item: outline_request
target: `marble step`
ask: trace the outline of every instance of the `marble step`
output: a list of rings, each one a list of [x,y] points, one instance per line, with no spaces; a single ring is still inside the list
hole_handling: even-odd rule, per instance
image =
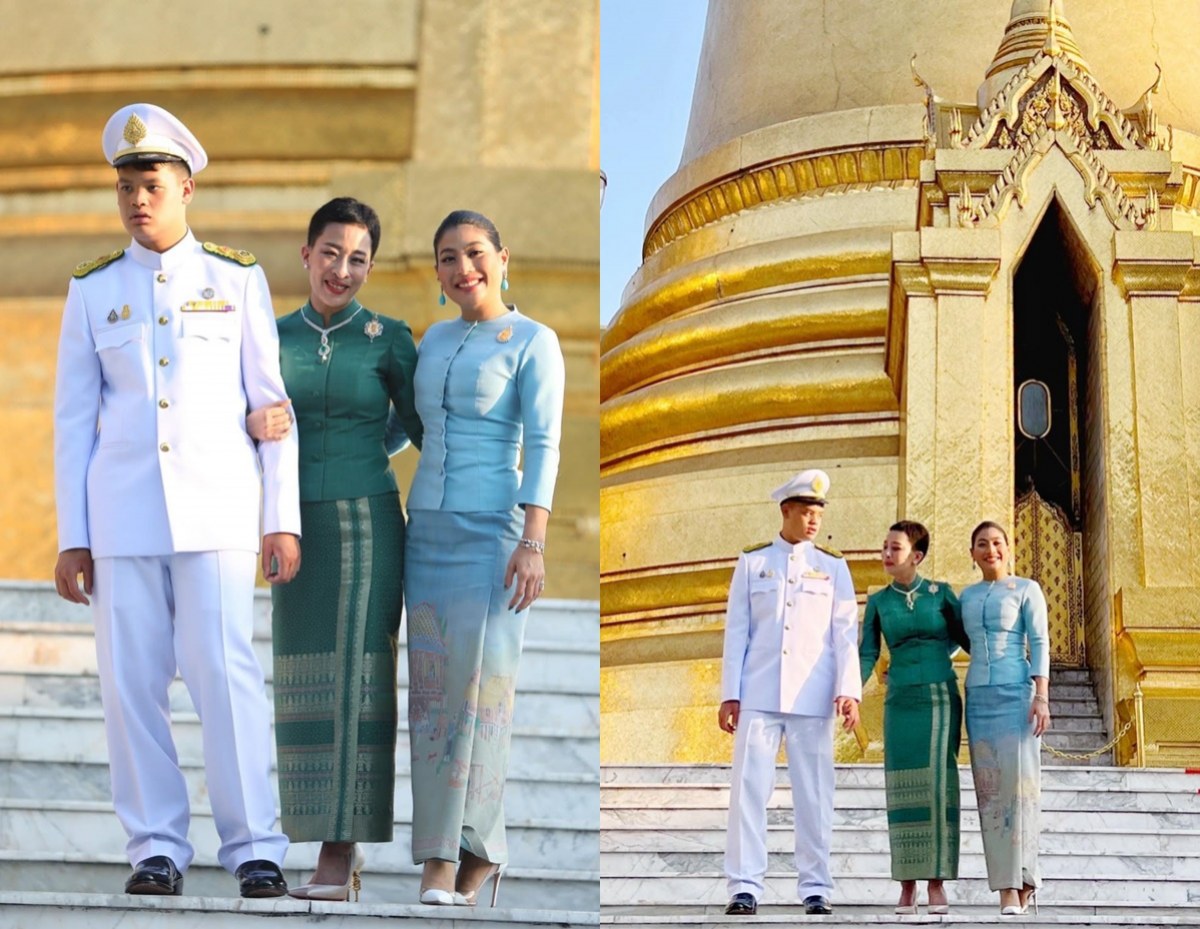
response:
[[[1106,744],[1108,740],[1104,732],[1093,732],[1063,731],[1052,729],[1043,735],[1043,755],[1047,754],[1044,746],[1048,745],[1061,751],[1079,753],[1095,750]]]
[[[1062,684],[1055,686],[1052,682],[1050,691],[1051,699],[1072,700],[1082,700],[1095,699],[1095,692],[1093,687],[1090,683],[1084,684]]]
[[[0,892],[0,926],[16,929],[163,929],[262,929],[272,917],[284,918],[282,925],[319,925],[324,929],[376,929],[387,919],[413,919],[418,924],[449,929],[522,929],[526,927],[593,926],[598,924],[597,908],[557,909],[545,902],[525,909],[503,897],[509,881],[506,877],[501,884],[500,907],[470,910],[460,907],[436,907],[405,903],[339,903],[297,900],[290,898],[251,900],[221,896],[206,897],[190,894],[181,897],[133,896],[103,892]]]
[[[1079,837],[1077,849],[1053,854],[1040,845],[1039,866],[1042,878],[1048,882],[1086,874],[1096,880],[1149,881],[1197,879],[1196,857],[1155,855],[1095,854],[1083,851],[1085,837]],[[700,851],[639,851],[623,852],[605,851],[601,860],[601,874],[604,879],[634,875],[655,877],[701,873],[722,873],[724,856],[723,850]],[[861,874],[890,874],[891,858],[889,850],[870,852],[858,850],[840,851],[834,849],[830,857],[831,874],[854,880]],[[959,873],[963,875],[985,875],[986,865],[982,850],[972,852],[964,851],[960,854]],[[768,871],[785,873],[794,868],[791,847],[769,850]]]
[[[1100,715],[1056,713],[1052,711],[1052,717],[1049,733],[1053,734],[1062,732],[1091,733],[1101,737],[1100,745],[1107,741],[1107,734]]]
[[[1073,831],[1080,836],[1095,832],[1153,832],[1157,830],[1173,830],[1200,831],[1200,812],[1174,813],[1106,810],[1089,812],[1042,809],[1041,828],[1046,830]],[[614,809],[602,806],[600,813],[600,831],[620,829],[699,829],[725,831],[727,807],[683,809],[640,808]],[[887,830],[887,818],[885,809],[850,809],[836,807],[833,818],[834,829],[850,826]],[[790,829],[793,815],[791,803],[786,801],[767,811],[769,825]],[[973,809],[964,809],[961,815],[962,831],[979,831],[978,813]]]
[[[1130,901],[1183,908],[1194,905],[1200,893],[1200,882],[1192,880],[1097,880],[1080,870],[1073,875],[1061,875],[1047,881],[1039,893],[1039,904],[1048,906],[1127,905]],[[727,901],[726,880],[718,867],[704,872],[655,876],[603,876],[601,883],[601,906],[719,905]],[[885,906],[894,905],[898,887],[886,869],[878,872],[856,872],[851,875],[834,874],[834,902],[843,904]],[[950,886],[949,896],[953,904],[995,906],[997,898],[982,872],[971,873],[960,870],[960,878]],[[790,866],[782,870],[767,871],[763,903],[796,902],[795,872]]]
[[[881,906],[849,905],[835,899],[833,916],[808,917],[797,903],[774,903],[761,905],[752,924],[787,926],[814,924],[826,929],[849,929],[853,927],[891,925],[948,925],[958,929],[994,929],[998,926],[1078,927],[1147,927],[1195,925],[1198,914],[1195,906],[1174,907],[1165,905],[1137,906],[1125,904],[1100,904],[1039,906],[1039,914],[1016,919],[998,916],[996,904],[974,906],[960,903],[951,894],[952,914],[944,917],[929,916],[922,907],[921,916],[893,916],[891,905]],[[633,907],[607,906],[602,909],[599,923],[617,929],[668,929],[675,926],[702,927],[709,929],[732,929],[746,926],[747,918],[723,915],[724,900],[718,905],[703,907],[690,905]]]
[[[90,607],[69,603],[59,598],[51,582],[0,580],[0,621],[92,624]],[[526,632],[527,638],[549,640],[572,644],[585,643],[599,644],[599,602],[593,601],[546,598],[537,602],[530,610]],[[271,636],[271,602],[269,589],[256,589],[254,602],[255,636],[269,640]]]
[[[1193,793],[1159,790],[1107,790],[1100,788],[1077,788],[1043,784],[1041,808],[1044,812],[1088,813],[1093,812],[1144,812],[1168,814],[1181,818],[1200,815],[1200,798]],[[600,802],[602,810],[689,810],[728,809],[730,790],[726,785],[712,784],[703,786],[675,785],[628,787],[600,786]],[[835,793],[835,806],[843,812],[885,813],[888,804],[883,786],[838,786]],[[792,809],[792,795],[789,786],[777,784],[767,805],[769,809]],[[963,811],[975,811],[977,807],[975,792],[969,780],[960,784],[960,806]]]
[[[1051,768],[1042,770],[1042,790],[1060,787],[1091,789],[1156,791],[1194,795],[1200,793],[1200,773],[1189,773],[1183,769],[1093,768],[1065,769]],[[641,765],[605,765],[600,772],[600,782],[605,787],[637,786],[642,785],[729,786],[732,767],[728,764],[705,764],[671,765],[645,764]],[[883,788],[885,771],[880,763],[870,764],[840,764],[835,766],[835,782],[838,789],[860,786]],[[789,784],[786,766],[778,765],[776,771],[776,785],[785,786]],[[965,787],[970,785],[970,766],[959,765],[960,780]]]
[[[1091,854],[1109,854],[1128,857],[1138,855],[1200,858],[1200,830],[1154,830],[1141,832],[1094,830],[1084,835],[1072,829],[1052,830],[1043,828],[1038,835],[1041,856]],[[629,828],[606,828],[599,837],[602,857],[614,852],[649,852],[674,855],[709,852],[722,853],[725,846],[725,828],[707,830],[682,828],[667,830]],[[887,830],[853,825],[844,825],[833,830],[832,853],[888,853],[890,848]],[[788,822],[768,828],[767,846],[770,853],[790,853],[793,846],[793,833]],[[982,838],[978,831],[962,831],[960,838],[962,854],[982,854]]]
[[[0,671],[0,706],[39,708],[43,709],[62,708],[78,709],[100,708],[101,702],[98,677],[55,673],[50,671],[34,670],[25,672]],[[599,695],[594,693],[564,693],[519,689],[513,710],[515,726],[523,727],[540,726],[558,729],[589,729],[599,732]],[[170,686],[168,694],[172,712],[195,712],[188,690],[182,680],[177,678]],[[398,691],[398,709],[401,719],[407,714],[407,689],[401,687]],[[273,700],[273,683],[268,679],[266,686],[268,698]]]
[[[598,788],[595,774],[555,773],[540,769],[526,770],[517,765],[506,780],[504,799],[506,814],[510,819],[535,819],[545,817],[590,824],[591,830],[598,827]],[[108,802],[111,797],[108,765],[103,762],[86,763],[53,761],[32,762],[0,757],[0,797],[15,800],[53,801],[63,799]],[[412,799],[408,765],[405,758],[397,767],[393,809],[399,819],[406,821],[411,817]],[[207,804],[209,800],[204,769],[197,766],[185,766],[183,772],[192,804]],[[272,771],[273,790],[276,777]]]
[[[67,852],[86,860],[121,861],[127,838],[109,803],[93,801],[44,801],[0,799],[0,850],[11,852],[14,859],[21,856],[43,858]],[[595,820],[516,819],[512,818],[505,823],[512,867],[595,873],[599,868],[598,834]],[[372,871],[403,873],[412,869],[410,824],[407,817],[396,816],[395,841],[371,846],[369,851]],[[216,864],[219,843],[209,807],[197,805],[192,808],[190,836],[199,864]],[[298,844],[288,864],[302,868],[310,867],[315,863],[316,843]],[[0,884],[8,880],[7,873],[0,873]]]
[[[1050,686],[1057,684],[1085,684],[1090,685],[1094,683],[1091,669],[1062,668],[1052,667],[1050,674]]]
[[[0,622],[0,671],[23,672],[40,669],[62,674],[96,675],[96,658],[92,626],[83,623],[15,622]],[[540,640],[530,636],[525,639],[518,677],[518,690],[599,694],[598,645],[588,642],[566,642],[555,640]],[[271,641],[265,638],[256,638],[253,645],[264,674],[269,678],[272,665]],[[398,679],[401,687],[407,687],[407,662],[405,650],[401,644]]]
[[[106,762],[107,753],[102,712],[98,709],[48,709],[0,706],[0,757],[12,757],[27,760],[54,760],[88,762]],[[582,774],[594,772],[599,766],[599,741],[593,729],[513,728],[512,757],[530,770],[535,766],[547,770]],[[172,719],[172,731],[180,763],[189,766],[203,765],[200,723],[194,713],[179,713]],[[397,753],[401,759],[408,755],[407,718],[400,719]]]

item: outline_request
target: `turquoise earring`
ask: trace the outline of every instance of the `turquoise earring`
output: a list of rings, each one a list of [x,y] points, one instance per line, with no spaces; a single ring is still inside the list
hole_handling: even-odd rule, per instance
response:
[[[445,292],[441,292],[438,299],[438,303],[441,307],[446,305],[446,297],[444,293]]]
[[[509,288],[509,284],[507,275],[506,271],[502,280],[501,289],[503,291],[507,291]]]

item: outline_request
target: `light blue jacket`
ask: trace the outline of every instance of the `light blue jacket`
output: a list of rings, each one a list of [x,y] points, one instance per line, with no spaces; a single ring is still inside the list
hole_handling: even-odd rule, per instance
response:
[[[964,589],[960,595],[963,624],[971,642],[971,658],[965,683],[968,687],[1027,682],[1034,676],[1049,677],[1049,639],[1046,601],[1041,587],[1033,580],[1012,576],[993,582],[979,582]],[[1028,641],[1029,657],[1025,656]]]
[[[424,427],[424,442],[407,501],[407,508],[464,512],[510,510],[516,505],[533,504],[550,510],[557,476],[565,379],[563,358],[555,332],[515,310],[493,320],[469,324],[460,318],[436,323],[427,330],[419,345],[415,379],[416,407]],[[523,449],[525,470],[519,469]]]

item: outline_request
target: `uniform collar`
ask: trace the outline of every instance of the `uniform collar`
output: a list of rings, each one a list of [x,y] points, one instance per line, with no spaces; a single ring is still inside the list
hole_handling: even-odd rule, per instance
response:
[[[183,264],[193,253],[196,247],[196,241],[189,228],[183,238],[175,245],[164,252],[156,252],[142,246],[135,240],[131,240],[131,244],[126,253],[139,264],[152,270],[171,271]]]
[[[773,541],[773,545],[786,553],[791,554],[799,552],[803,550],[805,546],[811,546],[812,543],[807,540],[803,540],[795,544],[790,543],[783,539],[778,533]]]

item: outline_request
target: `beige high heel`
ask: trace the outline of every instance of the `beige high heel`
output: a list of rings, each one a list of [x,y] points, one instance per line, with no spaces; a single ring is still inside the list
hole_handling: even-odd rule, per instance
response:
[[[461,899],[459,905],[472,906],[477,906],[479,890],[487,883],[489,877],[492,881],[491,907],[496,908],[499,884],[504,870],[504,865],[493,865],[494,870],[489,870],[477,888],[469,892],[456,892],[455,896]]]
[[[361,848],[355,843],[353,851],[350,872],[345,883],[337,885],[327,884],[309,883],[289,889],[288,894],[292,898],[349,902],[351,889],[354,894],[354,901],[358,903],[361,887],[361,871],[365,863],[365,857]]]

